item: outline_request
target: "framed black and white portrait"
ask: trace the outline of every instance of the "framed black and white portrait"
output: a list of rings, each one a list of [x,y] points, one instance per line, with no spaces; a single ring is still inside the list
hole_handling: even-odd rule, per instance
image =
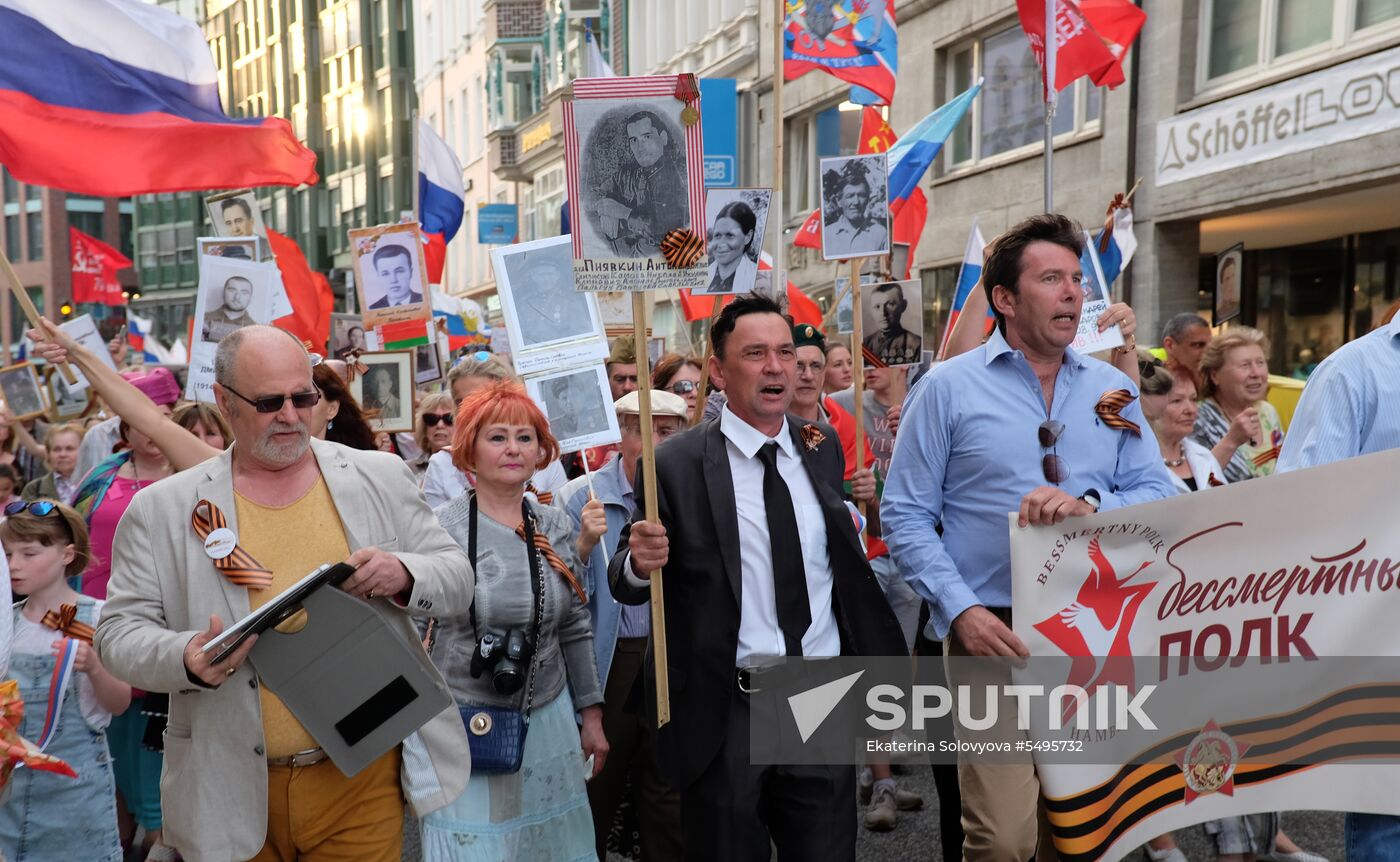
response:
[[[621,438],[604,365],[599,364],[540,375],[526,380],[527,391],[545,413],[552,433],[558,441],[563,452],[571,452],[590,447],[618,442]]]
[[[707,265],[703,253],[705,205],[698,90],[687,96],[687,88],[695,85],[693,75],[574,80],[573,99],[563,103],[567,194],[578,288],[585,291],[703,288]],[[664,249],[669,237],[680,246],[693,246],[697,256],[668,257]],[[668,260],[686,260],[686,264],[674,266]]]
[[[491,249],[491,254],[498,292],[517,370],[522,375],[547,368],[578,364],[607,356],[606,337],[597,300],[593,294],[576,291],[569,236],[562,236]]]
[[[259,238],[264,244],[254,248],[260,252],[265,248],[267,232],[255,193],[249,188],[207,196],[205,200],[207,211],[215,233],[218,237],[231,238]],[[261,260],[259,256],[252,260]]]
[[[36,368],[32,363],[23,362],[0,368],[0,391],[9,410],[16,420],[21,421],[42,416],[46,413],[47,407]]]
[[[917,280],[863,284],[861,289],[862,323],[862,347],[885,366],[906,366],[919,364],[922,358],[923,348],[922,324],[923,314],[921,282]]]
[[[824,260],[841,260],[890,254],[890,216],[888,204],[888,167],[886,153],[861,155],[820,159],[820,174],[822,223],[822,252]]]
[[[708,261],[706,287],[694,292],[699,295],[746,294],[754,290],[772,193],[771,189],[737,188],[733,189],[708,189],[706,200],[706,246]]]
[[[350,383],[351,392],[365,411],[372,430],[394,433],[413,430],[415,354],[413,350],[403,350],[364,354],[360,359],[366,370],[361,374],[356,374]]]

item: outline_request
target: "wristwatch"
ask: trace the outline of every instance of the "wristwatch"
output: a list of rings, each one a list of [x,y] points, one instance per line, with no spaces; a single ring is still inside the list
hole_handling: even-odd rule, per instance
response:
[[[1094,514],[1099,511],[1101,504],[1101,498],[1097,490],[1089,488],[1078,498],[1092,507]]]

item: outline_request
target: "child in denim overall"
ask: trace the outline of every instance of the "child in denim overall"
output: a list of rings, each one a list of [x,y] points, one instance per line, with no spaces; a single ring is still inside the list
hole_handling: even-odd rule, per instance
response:
[[[37,743],[43,738],[49,705],[56,697],[55,666],[68,638],[78,634],[74,672],[68,677],[56,727],[45,751],[66,761],[77,774],[77,779],[18,767],[0,799],[0,853],[10,862],[87,860],[120,862],[122,855],[118,833],[111,760],[104,731],[113,713],[121,713],[130,703],[131,689],[103,669],[80,624],[96,628],[101,602],[73,591],[64,578],[85,569],[89,551],[88,531],[82,517],[68,507],[50,500],[7,504],[0,529],[14,594],[28,597],[13,608],[14,636],[9,675],[18,681],[25,706],[21,735]],[[45,618],[50,611],[60,613],[63,605],[77,606],[73,622]]]

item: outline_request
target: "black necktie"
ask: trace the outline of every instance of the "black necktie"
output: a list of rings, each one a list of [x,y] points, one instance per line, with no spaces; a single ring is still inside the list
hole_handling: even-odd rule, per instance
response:
[[[812,621],[800,540],[790,491],[777,466],[778,444],[770,441],[760,449],[759,456],[764,465],[763,489],[772,557],[777,616],[780,627],[783,631],[787,656],[802,656],[802,640]]]

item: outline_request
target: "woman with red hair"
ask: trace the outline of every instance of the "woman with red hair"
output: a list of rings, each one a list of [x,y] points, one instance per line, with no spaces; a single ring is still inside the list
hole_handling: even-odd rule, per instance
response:
[[[454,695],[472,743],[473,779],[458,800],[422,820],[422,850],[425,861],[518,859],[581,860],[596,858],[594,835],[584,778],[599,773],[609,750],[600,719],[602,698],[585,591],[574,572],[583,570],[574,551],[577,536],[567,513],[527,498],[525,485],[536,471],[558,457],[558,446],[540,409],[517,383],[502,381],[468,395],[460,405],[453,433],[452,460],[457,468],[476,477],[475,487],[436,510],[441,523],[471,557],[475,584],[474,603],[468,615],[439,620],[429,650]],[[523,744],[512,744],[507,731],[520,724],[518,712],[525,716]]]

